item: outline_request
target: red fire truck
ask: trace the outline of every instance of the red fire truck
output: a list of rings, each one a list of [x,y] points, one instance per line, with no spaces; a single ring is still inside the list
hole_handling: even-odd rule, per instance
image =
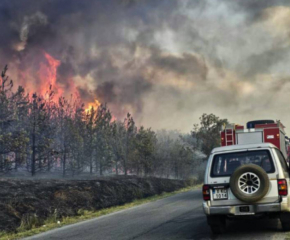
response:
[[[288,154],[290,149],[289,144],[289,138],[285,134],[285,128],[283,124],[279,121],[267,120],[257,120],[255,121],[251,121],[247,123],[247,127],[245,129],[243,125],[231,124],[225,125],[221,131],[221,146],[226,146],[239,144],[245,144],[262,143],[264,142],[271,143],[278,147],[284,155],[287,160],[288,158]]]

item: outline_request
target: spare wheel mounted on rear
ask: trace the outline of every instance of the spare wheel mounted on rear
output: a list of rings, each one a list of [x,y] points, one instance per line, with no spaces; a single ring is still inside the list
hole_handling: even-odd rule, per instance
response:
[[[253,164],[247,164],[239,167],[235,170],[230,179],[230,187],[232,192],[236,198],[244,202],[251,203],[256,202],[264,197],[267,193],[269,189],[269,179],[267,174],[262,167]]]

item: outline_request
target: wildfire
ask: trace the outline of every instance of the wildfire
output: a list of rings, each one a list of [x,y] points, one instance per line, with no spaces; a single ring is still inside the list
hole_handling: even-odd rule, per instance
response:
[[[88,107],[85,109],[85,113],[88,114],[90,114],[92,110],[92,109],[97,110],[101,105],[101,104],[96,98],[95,101],[87,104]],[[114,115],[111,115],[111,123],[118,120],[117,119]]]
[[[82,101],[78,87],[74,81],[73,77],[68,74],[66,75],[66,79],[62,79],[62,82],[58,81],[58,77],[63,77],[58,74],[58,69],[62,62],[43,50],[39,53],[44,55],[37,55],[36,58],[41,60],[38,64],[30,65],[23,69],[20,68],[16,70],[18,75],[17,79],[17,83],[21,85],[27,89],[31,94],[35,92],[46,100],[48,100],[54,103],[58,104],[58,102],[61,97],[65,97],[68,101],[72,103],[76,101],[81,104],[84,103],[85,107],[85,112],[88,113],[94,108],[96,111],[101,104],[97,98],[92,102]]]
[[[86,113],[89,113],[92,109],[92,108],[96,110],[101,104],[96,98],[95,101],[87,104],[88,106],[85,110]]]
[[[44,52],[44,56],[46,60],[46,63],[40,63],[39,77],[41,82],[40,91],[41,95],[42,95],[47,98],[49,93],[48,94],[48,90],[52,85],[52,89],[56,92],[54,98],[57,99],[61,96],[62,96],[64,91],[61,87],[57,82],[57,70],[60,65],[60,61],[54,58],[50,55],[48,53]]]

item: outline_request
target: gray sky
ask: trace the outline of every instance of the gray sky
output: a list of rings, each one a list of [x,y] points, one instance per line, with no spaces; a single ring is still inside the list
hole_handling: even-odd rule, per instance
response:
[[[11,77],[31,90],[37,89],[44,84],[37,78],[41,64],[48,64],[43,56],[43,50],[61,62],[57,70],[57,86],[67,93],[76,89],[85,102],[91,102],[97,99],[102,102],[107,102],[114,115],[120,119],[124,118],[126,112],[131,111],[138,125],[142,124],[153,129],[178,129],[185,132],[189,131],[203,113],[213,113],[232,122],[243,124],[248,120],[259,119],[279,119],[290,128],[289,99],[288,94],[290,87],[290,50],[290,7],[287,1],[268,1],[242,0],[238,1],[202,0],[117,1],[109,0],[92,1],[60,0],[56,1],[50,0],[0,0],[0,65],[9,64]]]

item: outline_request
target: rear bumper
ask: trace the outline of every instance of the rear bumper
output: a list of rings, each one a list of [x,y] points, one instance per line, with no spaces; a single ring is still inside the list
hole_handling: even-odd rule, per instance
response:
[[[250,205],[252,204],[246,205],[225,206],[209,206],[208,202],[203,202],[203,208],[206,215],[254,215],[258,213],[279,212],[287,210],[282,208],[284,207],[280,205],[282,204],[280,203],[272,203],[264,204]],[[248,212],[241,212],[239,208],[243,206],[249,206],[250,211]]]

